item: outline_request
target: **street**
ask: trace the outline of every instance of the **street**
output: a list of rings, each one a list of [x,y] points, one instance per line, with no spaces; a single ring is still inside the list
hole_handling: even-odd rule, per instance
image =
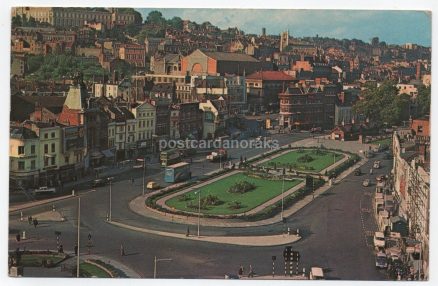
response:
[[[153,277],[153,257],[172,258],[172,262],[161,262],[158,271],[158,278],[222,278],[225,273],[236,273],[240,264],[247,268],[250,263],[258,275],[269,275],[272,271],[271,256],[276,255],[278,268],[275,272],[279,275],[283,273],[284,266],[281,261],[284,246],[268,247],[245,247],[175,239],[121,229],[105,223],[109,207],[109,186],[81,192],[81,240],[86,241],[88,233],[92,234],[93,246],[90,252],[123,262],[144,277]],[[319,266],[326,270],[327,279],[360,280],[380,280],[385,278],[385,274],[375,270],[372,248],[367,245],[366,231],[372,231],[374,224],[372,214],[363,211],[370,207],[372,186],[365,190],[361,182],[370,175],[355,176],[351,174],[343,181],[337,184],[324,194],[283,223],[250,228],[220,228],[203,226],[202,230],[204,235],[264,235],[284,232],[288,227],[294,230],[299,228],[302,239],[291,246],[301,252],[300,271],[304,266],[307,272],[312,266]],[[26,219],[21,223],[19,211],[10,214],[10,249],[20,248],[33,249],[56,249],[55,231],[61,231],[61,241],[66,251],[72,252],[76,239],[77,198],[71,198],[55,203],[56,207],[66,218],[66,222],[42,222],[35,228],[27,223]],[[136,170],[134,185],[130,180],[131,172],[117,177],[112,185],[112,216],[113,220],[154,229],[185,233],[188,226],[142,217],[129,210],[128,203],[142,192],[141,170]],[[203,163],[195,161],[193,171],[195,176],[216,169],[219,164],[205,163],[205,171],[198,167]],[[23,210],[24,217],[51,210],[53,204],[49,204]],[[230,151],[235,161],[241,155],[249,158],[259,153],[260,149]],[[383,167],[372,174],[373,183],[376,175],[389,172],[391,161],[383,160]],[[159,180],[162,175],[162,169],[153,169],[154,173],[148,172],[147,179]],[[22,230],[26,231],[27,241],[17,242],[12,239],[15,234]],[[284,141],[279,145],[288,143],[288,135],[280,134],[279,140]],[[119,252],[121,243],[125,246],[126,256],[121,257]],[[371,169],[372,161],[368,161],[363,170]],[[87,248],[81,243],[81,252],[86,252]],[[308,134],[299,134],[308,137]]]

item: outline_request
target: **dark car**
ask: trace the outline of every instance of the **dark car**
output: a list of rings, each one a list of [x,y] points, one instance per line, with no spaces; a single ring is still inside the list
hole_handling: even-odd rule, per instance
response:
[[[361,169],[357,168],[356,170],[355,168],[354,175],[356,176],[360,176],[362,174]]]
[[[388,267],[388,264],[386,254],[382,253],[377,253],[376,256],[375,261],[375,265],[377,269],[384,269]]]
[[[106,185],[108,181],[105,179],[95,179],[94,181],[93,179],[92,186],[93,187],[98,187]]]

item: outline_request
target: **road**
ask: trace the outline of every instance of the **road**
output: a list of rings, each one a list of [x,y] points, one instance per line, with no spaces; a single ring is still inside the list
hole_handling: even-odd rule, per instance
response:
[[[158,277],[167,278],[223,278],[224,273],[236,273],[240,264],[248,268],[250,263],[260,275],[269,275],[272,270],[272,254],[277,256],[278,274],[283,273],[282,255],[283,247],[248,247],[216,244],[163,237],[118,228],[105,222],[109,203],[108,186],[91,191],[84,191],[81,195],[81,245],[84,246],[89,232],[92,236],[93,245],[92,252],[124,263],[136,271],[143,277],[153,277],[153,257],[172,258],[172,262],[160,262],[158,269]],[[366,232],[374,230],[373,216],[365,210],[370,208],[372,186],[366,190],[360,185],[367,175],[358,176],[350,175],[342,182],[336,185],[325,194],[287,220],[286,224],[280,223],[252,228],[222,228],[202,227],[202,233],[206,235],[259,235],[283,232],[288,228],[299,229],[303,239],[292,246],[301,252],[301,262],[300,269],[315,266],[322,267],[326,270],[328,279],[377,280],[385,279],[385,274],[375,270],[372,250],[367,244]],[[76,227],[77,199],[69,199],[56,203],[56,207],[67,218],[67,222],[45,222],[35,228],[19,220],[20,212],[10,213],[10,231],[11,237],[19,231],[25,230],[31,239],[18,243],[11,239],[9,249],[14,249],[18,246],[30,249],[55,249],[56,245],[55,231],[61,231],[61,240],[66,251],[72,251],[76,240]],[[117,178],[112,188],[113,202],[113,220],[154,229],[185,233],[187,226],[164,222],[142,217],[130,211],[127,206],[130,200],[141,193],[141,180],[137,179],[132,186],[129,180],[130,174],[125,174]],[[36,214],[51,209],[51,204],[32,208],[24,212],[24,216]],[[383,168],[375,171],[373,176],[389,172],[391,161],[383,159]],[[120,244],[124,245],[127,256],[119,257]],[[257,149],[245,151],[248,158],[257,154]],[[154,174],[149,174],[150,178],[161,175],[159,170]],[[370,168],[372,162],[368,162],[363,169]],[[142,175],[140,170],[135,174],[138,179]],[[87,252],[86,247],[81,247],[81,252]],[[233,157],[243,153],[236,152]],[[286,141],[291,138],[284,135]]]

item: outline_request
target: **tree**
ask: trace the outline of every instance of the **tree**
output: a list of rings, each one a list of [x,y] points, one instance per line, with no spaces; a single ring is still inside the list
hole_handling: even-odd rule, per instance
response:
[[[20,15],[19,15],[12,17],[12,19],[11,24],[13,28],[17,27],[22,26],[22,19]]]
[[[146,20],[146,23],[152,24],[163,25],[166,21],[162,15],[162,13],[156,10],[154,10],[149,13]]]
[[[431,102],[431,86],[428,87],[424,86],[419,86],[418,89],[418,94],[416,99],[417,107],[417,116],[420,117],[430,114]]]
[[[183,20],[179,17],[173,17],[173,18],[168,20],[167,23],[169,26],[173,28],[178,30],[182,30],[183,28]]]

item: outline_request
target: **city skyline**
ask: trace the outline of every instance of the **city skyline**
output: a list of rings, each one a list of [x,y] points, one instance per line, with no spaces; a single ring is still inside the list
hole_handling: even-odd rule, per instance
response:
[[[267,35],[277,35],[284,31],[289,30],[290,35],[294,37],[311,37],[316,36],[343,39],[359,39],[369,43],[373,37],[377,37],[388,44],[399,44],[412,43],[431,47],[431,14],[426,11],[389,11],[381,10],[377,11],[369,10],[301,10],[284,9],[280,10],[268,9],[216,9],[204,8],[200,9],[180,8],[136,8],[142,15],[145,20],[149,12],[156,10],[160,11],[165,18],[180,17],[184,20],[190,20],[199,23],[208,21],[212,24],[222,29],[230,27],[237,27],[246,33],[255,34],[261,34],[262,28],[266,28]],[[260,22],[260,17],[264,17],[266,12],[272,13],[270,17]],[[301,24],[309,19],[313,19],[305,25]],[[290,12],[295,17],[288,17]]]

